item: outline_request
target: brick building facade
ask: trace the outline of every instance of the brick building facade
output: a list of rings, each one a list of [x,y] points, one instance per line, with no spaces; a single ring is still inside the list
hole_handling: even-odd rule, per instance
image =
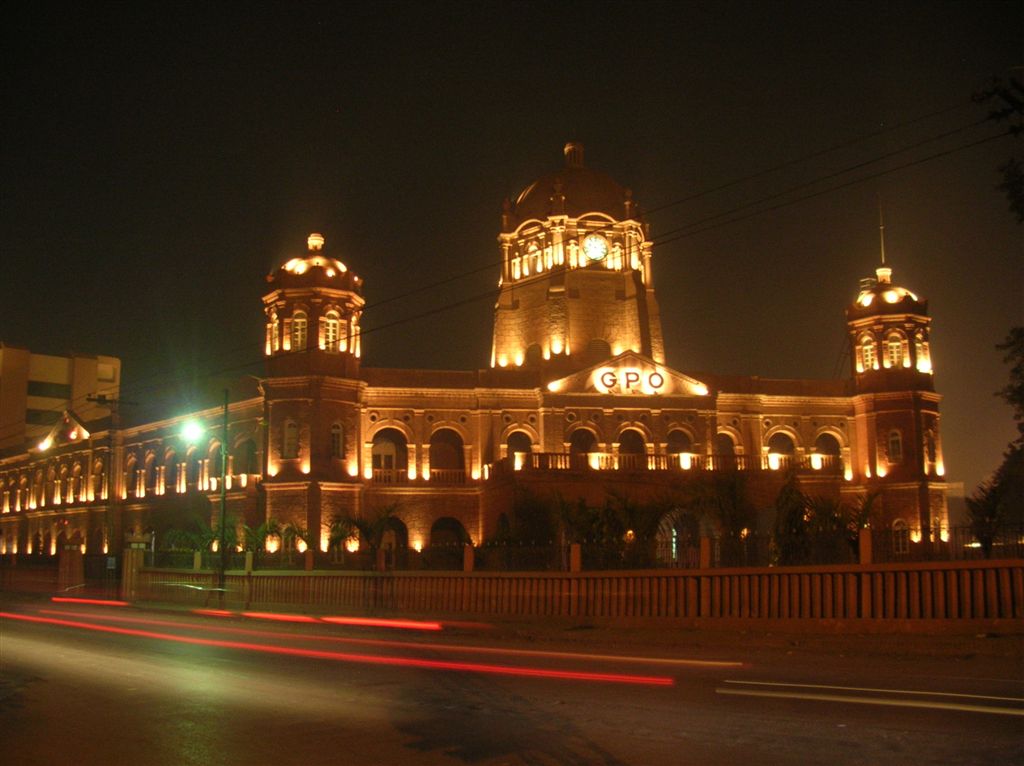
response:
[[[753,496],[767,506],[791,470],[811,493],[852,499],[881,489],[873,523],[901,527],[925,539],[939,539],[948,527],[939,414],[930,356],[927,302],[894,283],[885,261],[846,310],[853,359],[850,377],[838,380],[771,379],[682,372],[667,365],[655,288],[653,242],[631,193],[604,174],[586,167],[581,145],[568,144],[565,167],[537,181],[504,207],[498,240],[502,266],[489,368],[466,371],[367,368],[361,365],[362,281],[312,233],[303,251],[269,275],[264,304],[266,373],[252,395],[236,394],[228,407],[226,487],[229,519],[254,526],[269,518],[320,532],[337,515],[360,516],[393,505],[390,544],[416,548],[466,537],[477,544],[494,536],[519,487],[599,504],[612,491],[640,500],[654,498],[708,472],[743,471]],[[220,494],[220,407],[117,427],[109,419],[85,424],[69,409],[42,441],[0,455],[0,553],[47,553],[72,538],[94,553],[118,548],[127,532],[163,531],[182,517],[192,499]],[[211,428],[202,444],[185,444],[178,433],[186,416],[206,421]]]

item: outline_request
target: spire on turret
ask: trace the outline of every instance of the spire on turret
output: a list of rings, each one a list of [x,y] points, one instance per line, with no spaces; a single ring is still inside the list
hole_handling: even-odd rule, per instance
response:
[[[885,248],[885,239],[884,235],[885,229],[882,206],[880,198],[879,199],[879,225],[881,266],[876,270],[877,282],[880,284],[887,284],[891,282],[892,269],[887,266]]]

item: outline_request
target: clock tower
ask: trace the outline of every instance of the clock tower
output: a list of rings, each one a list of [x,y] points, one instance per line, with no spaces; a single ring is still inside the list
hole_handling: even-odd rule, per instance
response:
[[[553,379],[628,351],[636,352],[662,364],[664,352],[659,312],[654,292],[649,231],[630,192],[605,174],[585,166],[582,144],[570,143],[564,147],[565,167],[530,184],[514,201],[505,201],[499,238],[502,266],[499,297],[496,305],[491,366],[539,368],[546,379]]]

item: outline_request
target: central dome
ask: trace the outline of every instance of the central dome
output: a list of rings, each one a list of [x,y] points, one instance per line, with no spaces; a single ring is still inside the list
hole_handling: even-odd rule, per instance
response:
[[[635,213],[630,191],[619,184],[605,173],[585,167],[583,161],[583,146],[578,143],[567,143],[564,150],[567,165],[559,171],[543,176],[523,190],[515,201],[513,211],[519,223],[532,219],[544,220],[553,215],[566,215],[572,217],[579,217],[588,213],[603,213],[616,220],[633,217]]]

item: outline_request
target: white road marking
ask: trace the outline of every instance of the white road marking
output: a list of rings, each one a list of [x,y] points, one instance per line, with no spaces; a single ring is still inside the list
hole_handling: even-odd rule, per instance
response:
[[[949,697],[993,700],[1019,703],[1024,704],[1024,698],[982,695],[918,690],[909,690],[886,688],[856,687],[815,684],[801,684],[781,682],[742,680],[724,680],[728,684],[739,684],[751,686],[762,686],[850,691],[910,695]]]
[[[732,689],[718,688],[715,693],[729,695],[793,699],[887,706],[934,709],[967,712],[1020,716],[1024,716],[1024,709],[941,702],[931,702],[922,700],[890,699],[878,697],[865,697],[842,695],[801,693],[747,689]]]

